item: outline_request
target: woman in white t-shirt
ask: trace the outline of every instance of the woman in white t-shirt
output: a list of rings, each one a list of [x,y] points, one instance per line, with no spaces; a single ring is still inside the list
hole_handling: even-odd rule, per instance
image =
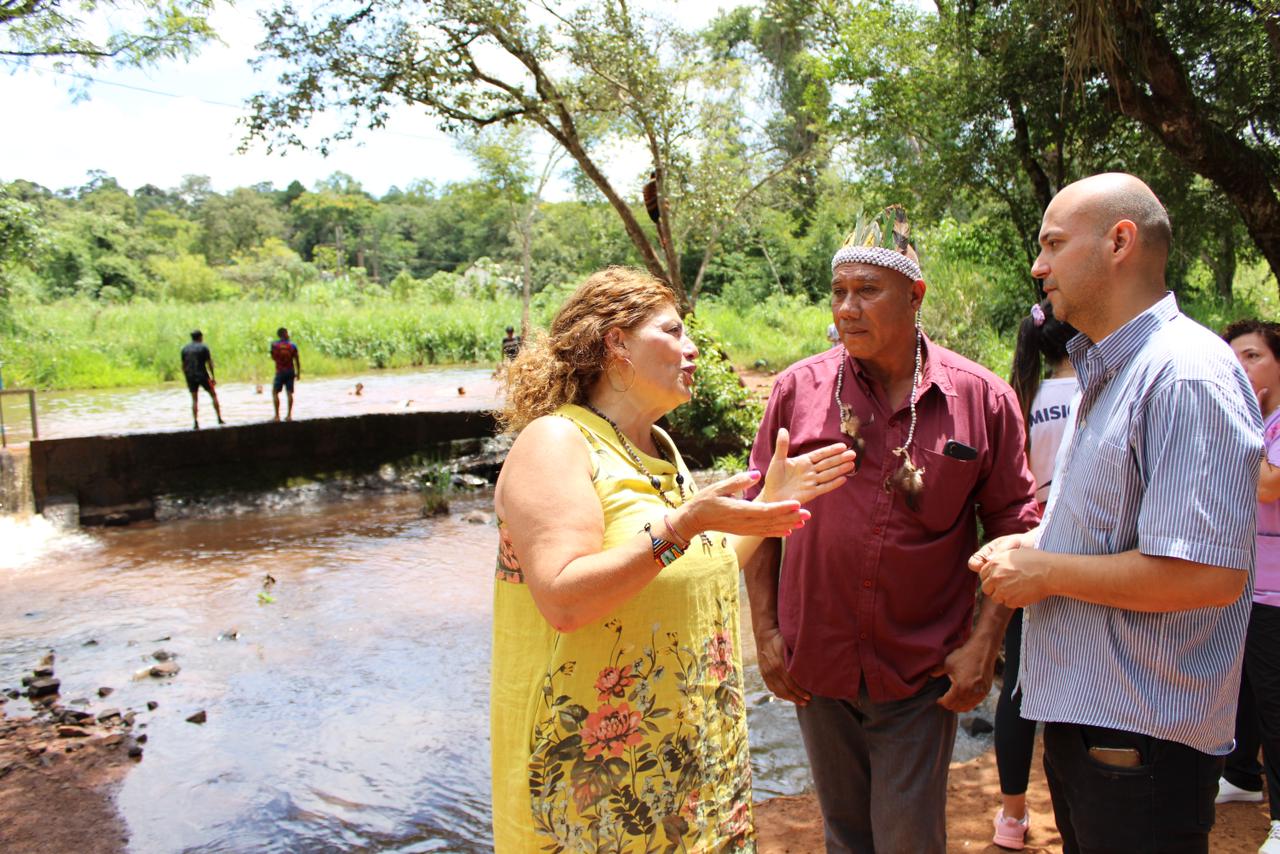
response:
[[[1020,401],[1026,427],[1028,459],[1037,488],[1036,496],[1042,514],[1049,497],[1057,452],[1071,421],[1071,408],[1078,386],[1074,369],[1067,356],[1066,346],[1077,330],[1054,317],[1050,303],[1045,300],[1033,306],[1030,313],[1020,324],[1010,381]],[[1002,690],[997,705],[994,739],[1003,805],[994,818],[995,845],[1016,850],[1023,849],[1029,822],[1025,801],[1035,737],[1035,723],[1020,716],[1021,695],[1015,697],[1021,644],[1022,610],[1013,613],[1005,638],[1005,665]]]

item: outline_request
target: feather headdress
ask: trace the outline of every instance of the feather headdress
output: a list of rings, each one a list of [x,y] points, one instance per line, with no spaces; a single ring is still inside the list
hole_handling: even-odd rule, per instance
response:
[[[859,213],[855,227],[832,258],[832,272],[839,264],[852,263],[864,263],[893,269],[913,281],[923,278],[917,255],[910,241],[910,227],[904,207],[895,204],[887,207],[876,216],[868,218]]]

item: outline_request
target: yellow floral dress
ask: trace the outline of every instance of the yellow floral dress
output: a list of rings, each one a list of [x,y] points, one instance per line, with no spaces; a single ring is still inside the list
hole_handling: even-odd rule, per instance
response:
[[[710,551],[698,539],[634,598],[600,621],[565,635],[553,630],[534,605],[506,530],[502,526],[495,587],[491,701],[494,837],[497,854],[517,852],[702,852],[754,849],[750,770],[739,643],[739,587],[736,555],[721,535],[712,535]],[[555,413],[576,422],[592,449],[593,482],[605,515],[605,550],[633,537],[667,508],[646,478],[635,469],[608,423],[582,407],[566,404]],[[673,503],[679,501],[673,464],[640,454]],[[687,494],[693,490],[691,477],[666,434],[656,431],[684,475]]]

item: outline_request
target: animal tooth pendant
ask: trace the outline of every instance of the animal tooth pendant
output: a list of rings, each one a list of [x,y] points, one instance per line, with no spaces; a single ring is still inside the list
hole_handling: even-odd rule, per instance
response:
[[[841,432],[848,436],[852,447],[856,454],[854,461],[854,474],[858,473],[861,467],[863,454],[867,441],[860,435],[861,419],[855,414],[850,406],[841,402],[839,406]]]
[[[849,405],[840,402],[839,408],[840,410],[840,426],[843,433],[854,439],[858,438],[861,424],[860,420]]]
[[[894,454],[903,457],[903,463],[890,478],[890,482],[893,487],[903,494],[905,502],[910,510],[919,510],[919,497],[923,489],[924,468],[915,466],[906,451],[905,446],[895,450]]]

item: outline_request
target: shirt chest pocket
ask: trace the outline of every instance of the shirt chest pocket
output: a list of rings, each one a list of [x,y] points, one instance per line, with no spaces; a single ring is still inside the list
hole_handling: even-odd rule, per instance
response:
[[[944,455],[940,452],[922,448],[915,451],[913,456],[916,462],[924,467],[924,486],[918,501],[917,515],[922,526],[930,532],[939,533],[952,530],[973,503],[973,495],[980,469],[980,462],[958,460]]]
[[[1082,527],[1097,530],[1112,530],[1118,522],[1125,500],[1130,458],[1129,450],[1104,438],[1099,438],[1092,441],[1081,441],[1071,448],[1069,457],[1064,461],[1067,470],[1062,492],[1058,499],[1063,509],[1070,513]]]

